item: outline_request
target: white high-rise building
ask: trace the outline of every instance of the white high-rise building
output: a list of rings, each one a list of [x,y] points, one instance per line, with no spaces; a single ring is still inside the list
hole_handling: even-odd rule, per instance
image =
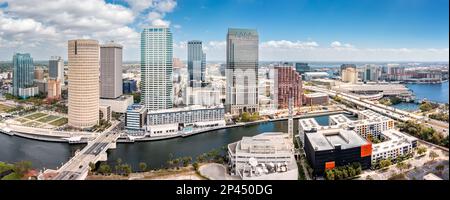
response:
[[[172,34],[169,28],[161,27],[150,27],[143,30],[141,34],[141,101],[147,110],[155,110],[173,108],[173,92],[172,94],[173,86],[172,78],[173,68],[172,62],[173,56],[173,47]]]

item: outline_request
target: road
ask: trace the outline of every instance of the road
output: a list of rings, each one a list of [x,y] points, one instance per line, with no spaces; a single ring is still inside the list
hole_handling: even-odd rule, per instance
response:
[[[75,156],[66,163],[60,168],[57,171],[58,174],[52,180],[78,180],[83,179],[82,176],[86,175],[90,168],[89,163],[95,163],[100,160],[102,155],[109,149],[111,145],[115,144],[120,135],[119,128],[121,123],[116,122],[107,130],[100,134],[93,140],[88,142],[88,145],[80,151],[75,154]]]
[[[421,116],[405,111],[381,104],[372,102],[373,101],[361,99],[354,95],[343,93],[314,86],[304,86],[305,89],[317,92],[325,93],[332,97],[337,96],[346,101],[351,102],[359,106],[369,109],[397,120],[405,122],[409,120],[415,121],[416,123],[425,124],[425,125],[433,128],[437,131],[441,133],[445,136],[449,135],[448,134],[449,125],[446,123],[442,123],[436,120],[429,119],[428,117]]]

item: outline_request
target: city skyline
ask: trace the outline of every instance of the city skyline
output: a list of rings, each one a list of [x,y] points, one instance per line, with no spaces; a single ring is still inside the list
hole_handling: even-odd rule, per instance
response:
[[[448,61],[448,1],[425,1],[421,0],[409,1],[348,1],[339,3],[327,1],[286,1],[282,3],[270,1],[235,0],[222,2],[212,1],[182,1],[166,0],[144,1],[122,0],[111,1],[95,0],[85,0],[81,2],[73,2],[61,0],[55,0],[37,4],[33,0],[19,1],[1,0],[0,5],[0,30],[3,34],[0,38],[0,60],[9,61],[14,52],[30,52],[36,60],[45,60],[54,55],[62,56],[67,61],[66,55],[58,55],[67,50],[67,40],[81,38],[89,38],[98,40],[102,43],[112,40],[124,45],[124,61],[139,61],[139,34],[144,27],[155,25],[167,25],[173,31],[174,45],[174,57],[184,59],[187,51],[187,40],[204,40],[204,47],[209,61],[225,61],[226,45],[226,30],[231,27],[242,28],[255,28],[260,34],[260,61],[284,60],[289,61],[334,61],[338,62],[351,61],[355,62],[364,61]],[[67,26],[75,19],[79,19],[77,23]],[[266,8],[274,10],[266,12]],[[98,9],[103,12],[93,12]],[[228,15],[232,10],[234,15]],[[55,14],[55,10],[62,11]]]

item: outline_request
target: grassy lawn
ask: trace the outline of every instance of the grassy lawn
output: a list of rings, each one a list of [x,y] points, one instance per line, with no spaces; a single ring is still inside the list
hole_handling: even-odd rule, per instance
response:
[[[68,119],[66,118],[61,118],[57,120],[50,123],[48,124],[55,126],[61,126],[67,123],[68,121]]]
[[[41,125],[41,123],[33,121],[23,124],[26,126],[32,127],[36,127]]]
[[[12,108],[12,107],[1,104],[0,105],[0,112],[6,112],[10,109]]]
[[[45,123],[48,123],[49,122],[57,119],[60,118],[59,116],[49,115],[45,117],[43,117],[41,118],[37,120],[37,121]]]
[[[30,120],[22,118],[16,118],[18,119],[14,119],[17,121],[22,123],[22,124],[27,122]]]
[[[42,117],[47,115],[48,114],[40,113],[35,113],[31,114],[25,117],[26,118],[32,120],[34,120]]]
[[[2,178],[1,180],[20,180],[21,178],[19,175],[14,172]]]

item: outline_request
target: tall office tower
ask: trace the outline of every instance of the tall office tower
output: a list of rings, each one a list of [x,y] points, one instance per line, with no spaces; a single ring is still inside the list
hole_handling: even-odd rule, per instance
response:
[[[59,56],[52,56],[49,61],[49,78],[55,80],[59,80],[60,84],[63,85],[64,85],[64,60]]]
[[[13,57],[13,85],[12,94],[15,96],[19,96],[28,97],[29,95],[22,95],[20,94],[23,89],[32,88],[34,84],[34,67],[33,60],[30,54],[28,53],[23,54],[19,53],[16,53]]]
[[[122,45],[117,44],[113,42],[106,44],[100,46],[100,97],[107,99],[113,99],[117,98],[123,94],[122,75]]]
[[[354,83],[358,82],[358,72],[356,68],[351,68],[351,67],[349,68],[345,68],[345,69],[341,71],[341,79],[343,82]]]
[[[189,83],[189,87],[200,87],[204,86],[205,80],[205,69],[206,71],[205,55],[202,48],[202,41],[194,40],[192,41],[188,41],[188,71],[189,77],[188,79]]]
[[[99,43],[95,40],[79,39],[77,40],[69,40],[68,43],[68,122],[69,125],[77,128],[84,129],[90,128],[98,123],[99,117],[99,47]]]
[[[380,70],[379,66],[375,65],[365,65],[364,68],[364,72],[363,81],[378,81],[381,74],[381,70]]]
[[[239,29],[229,28],[227,36],[226,67],[226,78],[227,82],[226,91],[226,101],[225,103],[226,111],[234,115],[242,114],[242,112],[249,112],[251,113],[259,111],[258,98],[258,47],[259,37],[257,31],[253,29]]]
[[[311,72],[311,69],[309,65],[307,64],[309,63],[295,63],[295,68],[297,72],[301,75],[306,72]]]
[[[173,92],[172,94],[173,86],[172,78],[173,68],[172,64],[173,54],[173,47],[172,34],[169,28],[163,27],[150,27],[143,30],[141,34],[141,101],[148,111],[149,110],[168,109],[173,107]]]
[[[274,86],[274,95],[275,105],[280,109],[287,109],[289,105],[289,101],[292,97],[292,102],[293,106],[298,107],[302,106],[302,98],[303,94],[302,85],[302,80],[301,76],[293,67],[289,66],[281,66],[275,67],[274,78],[275,85]]]

